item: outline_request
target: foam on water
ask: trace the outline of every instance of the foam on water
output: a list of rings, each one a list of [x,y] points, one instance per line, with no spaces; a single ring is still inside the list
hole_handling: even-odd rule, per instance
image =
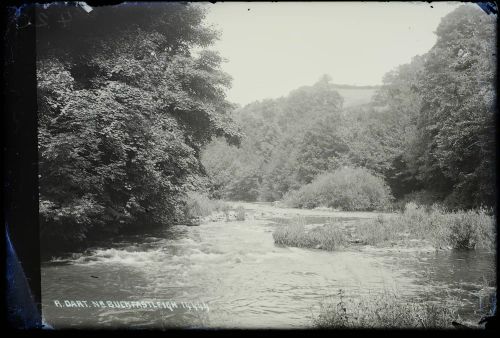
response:
[[[243,222],[210,221],[197,227],[174,226],[143,240],[139,238],[121,242],[111,248],[96,248],[66,259],[59,258],[44,266],[42,272],[42,290],[45,319],[56,327],[68,326],[68,316],[79,316],[75,323],[86,325],[157,327],[165,324],[163,319],[153,311],[82,311],[68,314],[68,310],[55,308],[50,301],[54,299],[102,299],[121,300],[160,299],[203,301],[209,303],[208,321],[201,322],[192,314],[176,313],[169,317],[169,325],[223,327],[307,327],[311,325],[309,315],[312,308],[316,309],[324,298],[336,297],[341,288],[346,296],[353,297],[394,290],[403,295],[419,295],[431,285],[437,299],[449,291],[469,300],[468,305],[472,306],[480,283],[481,273],[491,266],[484,259],[460,255],[456,256],[416,250],[391,251],[374,248],[328,252],[319,250],[275,246],[272,236],[272,220],[281,215],[289,218],[301,213],[313,218],[317,216],[326,217],[376,217],[373,213],[340,214],[325,210],[310,211],[278,209],[268,205],[238,203],[256,215],[267,214],[258,220],[249,217]]]
[[[105,264],[110,265],[117,265],[115,264],[127,265],[142,266],[157,263],[163,261],[168,257],[164,250],[159,249],[146,251],[134,251],[130,249],[116,249],[112,248],[110,249],[100,249],[93,251],[89,256],[82,256],[76,259],[69,261],[69,263],[80,265]]]

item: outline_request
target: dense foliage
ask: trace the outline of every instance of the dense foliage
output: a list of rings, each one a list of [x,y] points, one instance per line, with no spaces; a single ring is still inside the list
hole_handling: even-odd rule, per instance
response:
[[[494,116],[495,108],[496,58],[495,37],[496,31],[495,20],[477,8],[462,6],[443,19],[436,32],[438,41],[428,54],[422,73],[419,79],[417,91],[423,100],[416,124],[417,129],[414,142],[409,150],[407,161],[412,174],[416,175],[426,189],[435,191],[452,206],[474,207],[482,204],[491,205],[495,198],[495,178],[494,174],[495,152]]]
[[[211,176],[221,197],[248,200],[275,200],[281,198],[288,190],[298,188],[303,184],[310,183],[317,173],[330,168],[335,167],[335,163],[329,163],[329,155],[342,151],[342,144],[329,144],[336,137],[324,132],[328,128],[338,130],[337,122],[341,115],[342,98],[335,89],[329,78],[324,77],[313,86],[299,88],[283,99],[267,100],[251,104],[236,112],[234,118],[243,128],[245,136],[240,149],[235,149],[221,141],[210,144],[203,155],[203,162]],[[325,156],[315,156],[314,151],[321,151]]]
[[[221,56],[207,49],[217,38],[217,32],[203,24],[204,12],[198,5],[182,3],[145,4],[95,7],[89,14],[76,5],[50,5],[38,8],[41,22],[37,30],[37,65],[39,125],[40,223],[43,243],[58,243],[69,246],[86,238],[150,225],[180,222],[189,214],[188,192],[211,193],[213,197],[250,201],[287,199],[302,207],[323,205],[352,210],[384,209],[393,195],[402,205],[411,200],[426,204],[440,202],[456,210],[495,205],[494,126],[496,69],[495,20],[474,6],[463,5],[444,18],[437,29],[437,42],[429,52],[388,73],[379,89],[361,88],[356,98],[356,88],[336,85],[325,75],[314,85],[298,88],[285,97],[255,102],[237,110],[224,97],[231,78],[220,70]],[[357,168],[347,175],[343,167]]]
[[[211,144],[205,149],[202,160],[213,182],[213,192],[221,198],[272,201],[282,199],[286,193],[300,189],[304,193],[315,178],[345,166],[365,168],[378,177],[383,178],[397,200],[406,202],[413,199],[428,204],[439,202],[453,209],[495,205],[495,139],[494,128],[496,64],[495,43],[496,32],[495,19],[477,7],[464,5],[443,18],[436,32],[438,41],[427,54],[414,57],[411,63],[401,66],[386,74],[382,85],[367,104],[343,106],[343,98],[339,93],[339,87],[325,76],[312,86],[299,88],[285,97],[252,103],[236,111],[234,115],[244,132],[242,147],[237,149],[220,140]]]
[[[229,115],[232,105],[225,100],[225,90],[230,84],[230,77],[218,69],[221,59],[217,54],[206,49],[217,37],[216,32],[203,25],[204,12],[198,5],[177,3],[158,4],[149,4],[96,7],[90,13],[69,5],[53,5],[38,8],[46,24],[37,29],[37,65],[39,124],[39,164],[41,236],[44,243],[70,245],[86,238],[130,228],[177,222],[185,217],[185,192],[206,189],[205,171],[199,160],[201,148],[215,136],[225,137],[232,145],[238,142],[239,134]]]
[[[389,189],[382,178],[375,176],[368,170],[364,168],[355,168],[343,167],[332,172],[319,175],[310,183],[303,186],[298,190],[288,192],[284,197],[284,203],[292,207],[311,208],[323,206],[349,211],[364,210],[383,210],[389,208],[392,197]]]

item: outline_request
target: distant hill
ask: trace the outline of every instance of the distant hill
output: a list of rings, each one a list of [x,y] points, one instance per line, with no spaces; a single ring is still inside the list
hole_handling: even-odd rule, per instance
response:
[[[243,116],[261,119],[263,118],[262,114],[268,115],[268,117],[272,115],[276,117],[284,113],[289,114],[288,109],[282,110],[286,105],[286,103],[294,92],[301,91],[311,91],[314,86],[304,86],[292,91],[289,95],[273,99],[265,99],[252,102],[234,111],[234,117],[238,120]],[[361,86],[341,84],[330,84],[331,88],[338,92],[343,99],[342,109],[346,109],[343,114],[360,114],[362,111],[366,113],[366,109],[359,110],[350,108],[368,106],[370,103],[372,98],[376,92],[381,86]]]
[[[344,103],[342,107],[347,108],[355,106],[362,105],[369,103],[375,93],[381,86],[357,86],[349,85],[335,84],[333,85],[340,95],[344,98]]]

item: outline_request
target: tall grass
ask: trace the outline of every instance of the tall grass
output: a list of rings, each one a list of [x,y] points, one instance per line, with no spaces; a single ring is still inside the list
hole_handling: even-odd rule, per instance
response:
[[[358,236],[364,244],[375,245],[379,245],[402,240],[407,237],[407,229],[400,225],[405,224],[400,222],[394,222],[394,219],[390,218],[388,219],[379,215],[376,219],[371,221],[360,223],[357,228]]]
[[[340,247],[345,245],[346,241],[344,234],[335,224],[327,224],[323,226],[314,228],[308,231],[305,228],[306,223],[304,218],[300,217],[291,220],[289,224],[278,226],[273,233],[273,239],[276,244],[304,248],[314,248],[332,251]]]
[[[284,197],[284,201],[287,206],[303,208],[311,208],[323,206],[350,211],[359,211],[384,210],[390,207],[392,197],[389,188],[382,178],[374,175],[367,169],[363,168],[351,168],[345,167],[330,173],[326,173],[318,176],[309,184],[302,187],[298,190],[287,193]]]
[[[429,302],[423,302],[419,299],[404,299],[395,293],[391,292],[386,292],[381,295],[369,297],[363,297],[357,300],[351,298],[347,299],[342,290],[339,291],[339,300],[321,303],[320,313],[313,318],[313,326],[320,328],[422,328],[452,328],[452,321],[459,321],[455,308],[452,304],[448,304]]]
[[[464,211],[448,212],[437,206],[426,208],[411,202],[406,205],[404,213],[386,217],[379,217],[374,221],[362,224],[358,227],[359,237],[368,244],[375,245],[400,240],[407,238],[428,240],[437,248],[450,247],[456,249],[475,249],[480,248],[494,251],[496,245],[495,240],[496,234],[494,219],[487,210],[481,209]]]
[[[495,248],[495,232],[494,219],[490,216],[482,209],[479,210],[453,213],[453,216],[445,218],[446,222],[445,230],[447,228],[446,238],[449,244],[455,248],[460,249],[469,249],[484,248],[492,250]]]
[[[245,219],[245,211],[244,207],[240,206],[237,206],[235,210],[235,216],[237,221],[244,221]]]
[[[185,214],[188,219],[204,217],[208,216],[214,212],[221,211],[227,213],[229,206],[225,202],[218,200],[213,200],[209,199],[206,195],[195,192],[189,192],[185,200]]]

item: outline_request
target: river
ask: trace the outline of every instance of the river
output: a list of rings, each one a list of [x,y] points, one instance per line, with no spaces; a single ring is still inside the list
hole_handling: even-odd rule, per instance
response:
[[[495,254],[477,251],[466,252],[423,250],[387,250],[361,246],[332,252],[310,249],[279,247],[274,244],[272,234],[277,219],[294,217],[299,214],[306,217],[309,223],[320,223],[330,216],[349,223],[375,217],[378,213],[356,213],[315,210],[281,209],[265,203],[235,203],[244,206],[247,213],[246,221],[224,220],[205,222],[198,226],[171,226],[140,236],[125,236],[113,243],[92,248],[68,257],[55,258],[42,264],[42,307],[44,320],[54,328],[165,328],[173,327],[194,328],[307,328],[312,326],[312,316],[318,312],[320,303],[327,298],[336,296],[341,289],[348,297],[359,297],[392,289],[403,296],[420,297],[422,301],[452,299],[458,302],[462,318],[477,322],[478,314],[488,301],[488,296],[482,296],[483,280],[495,278]],[[123,301],[148,301],[175,304],[172,309],[150,306],[143,308],[125,306]],[[106,301],[123,302],[108,307]]]

